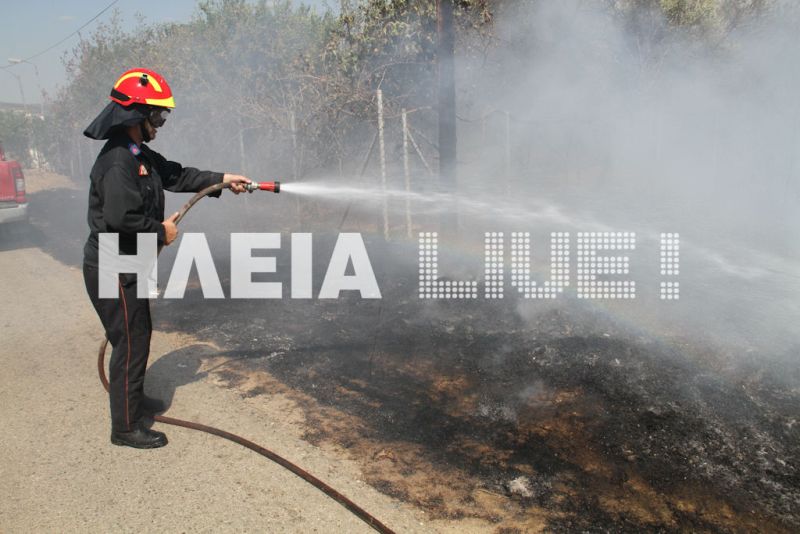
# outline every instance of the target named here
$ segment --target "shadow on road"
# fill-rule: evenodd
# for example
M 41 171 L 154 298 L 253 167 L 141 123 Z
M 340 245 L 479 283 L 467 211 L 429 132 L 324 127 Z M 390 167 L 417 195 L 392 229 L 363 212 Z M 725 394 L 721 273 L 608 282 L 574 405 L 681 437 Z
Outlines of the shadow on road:
M 255 352 L 238 350 L 226 351 L 220 351 L 212 346 L 204 344 L 193 344 L 168 353 L 154 361 L 149 367 L 146 375 L 145 390 L 147 395 L 163 400 L 169 410 L 180 387 L 206 378 L 208 374 L 234 361 L 246 359 L 255 357 Z M 226 358 L 225 362 L 207 371 L 200 371 L 205 360 L 214 357 L 222 357 Z
M 194 344 L 169 353 L 156 360 L 148 369 L 146 376 L 145 390 L 148 395 L 163 400 L 169 409 L 172 404 L 177 389 L 183 386 L 205 378 L 208 373 L 199 371 L 205 358 L 219 355 L 219 353 L 210 346 L 201 344 Z
M 26 222 L 15 222 L 0 225 L 0 252 L 8 251 L 27 248 L 42 247 L 45 241 L 45 235 L 38 227 Z

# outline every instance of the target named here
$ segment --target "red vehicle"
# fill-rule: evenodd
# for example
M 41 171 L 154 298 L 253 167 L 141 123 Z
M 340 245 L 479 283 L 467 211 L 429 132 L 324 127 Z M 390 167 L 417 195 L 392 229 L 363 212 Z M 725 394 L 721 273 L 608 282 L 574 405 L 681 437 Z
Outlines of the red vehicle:
M 0 145 L 0 224 L 18 221 L 27 221 L 28 217 L 28 205 L 25 193 L 25 181 L 21 166 L 17 161 L 7 161 L 1 143 Z

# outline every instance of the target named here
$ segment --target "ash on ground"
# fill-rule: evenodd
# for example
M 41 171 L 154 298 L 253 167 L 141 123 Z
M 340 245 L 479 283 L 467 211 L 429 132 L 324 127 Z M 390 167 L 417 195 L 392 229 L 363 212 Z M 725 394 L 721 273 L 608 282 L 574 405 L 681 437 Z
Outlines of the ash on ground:
M 738 531 L 791 532 L 800 528 L 800 377 L 796 366 L 768 366 L 677 333 L 655 336 L 617 321 L 598 307 L 568 299 L 533 314 L 521 314 L 513 297 L 502 300 L 425 300 L 417 297 L 416 272 L 406 266 L 382 265 L 392 283 L 377 302 L 347 295 L 336 301 L 219 301 L 212 317 L 197 302 L 161 302 L 159 306 L 181 308 L 157 314 L 172 319 L 159 325 L 209 337 L 236 359 L 225 373 L 232 386 L 242 385 L 254 371 L 263 371 L 294 390 L 307 408 L 308 440 L 342 447 L 363 462 L 366 479 L 381 491 L 423 507 L 435 518 L 479 517 L 492 522 L 503 532 L 543 530 L 566 532 L 588 529 L 623 531 Z M 242 317 L 248 317 L 247 337 L 240 335 Z M 324 265 L 315 267 L 316 281 L 324 275 Z M 269 387 L 261 387 L 254 393 L 269 395 Z

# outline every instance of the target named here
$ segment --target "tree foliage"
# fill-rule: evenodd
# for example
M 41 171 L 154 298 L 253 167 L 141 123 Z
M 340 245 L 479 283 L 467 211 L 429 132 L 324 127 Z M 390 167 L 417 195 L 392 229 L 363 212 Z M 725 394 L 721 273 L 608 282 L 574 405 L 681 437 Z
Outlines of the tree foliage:
M 7 158 L 18 160 L 25 164 L 29 163 L 28 147 L 31 141 L 31 119 L 23 113 L 19 111 L 6 110 L 0 112 L 0 140 L 6 153 Z
M 50 161 L 64 169 L 63 155 L 71 150 L 75 138 L 105 104 L 112 81 L 122 72 L 134 66 L 146 66 L 162 73 L 171 82 L 178 107 L 170 119 L 184 141 L 181 156 L 202 158 L 210 153 L 232 170 L 246 165 L 250 171 L 264 169 L 298 177 L 324 168 L 348 166 L 369 141 L 375 114 L 375 89 L 382 88 L 389 117 L 403 108 L 422 109 L 435 107 L 436 45 L 436 0 L 341 0 L 339 11 L 322 13 L 288 0 L 248 2 L 241 0 L 202 0 L 192 20 L 186 23 L 150 24 L 143 22 L 132 31 L 125 29 L 117 15 L 99 26 L 64 58 L 68 82 L 48 104 L 47 130 L 38 141 Z M 612 13 L 621 18 L 653 57 L 663 53 L 676 30 L 715 44 L 733 28 L 765 9 L 772 0 L 605 0 Z M 514 2 L 506 0 L 456 0 L 460 54 L 480 56 L 482 46 L 504 46 L 503 36 L 492 35 L 493 13 Z M 422 127 L 434 130 L 435 122 L 429 119 Z

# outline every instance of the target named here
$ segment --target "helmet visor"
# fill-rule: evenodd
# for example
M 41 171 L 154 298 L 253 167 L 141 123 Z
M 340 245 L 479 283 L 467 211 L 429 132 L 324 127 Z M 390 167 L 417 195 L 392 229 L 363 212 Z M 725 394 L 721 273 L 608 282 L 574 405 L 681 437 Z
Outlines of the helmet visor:
M 148 120 L 152 126 L 156 128 L 160 128 L 165 123 L 170 110 L 165 108 L 157 108 L 152 110 L 148 116 Z

